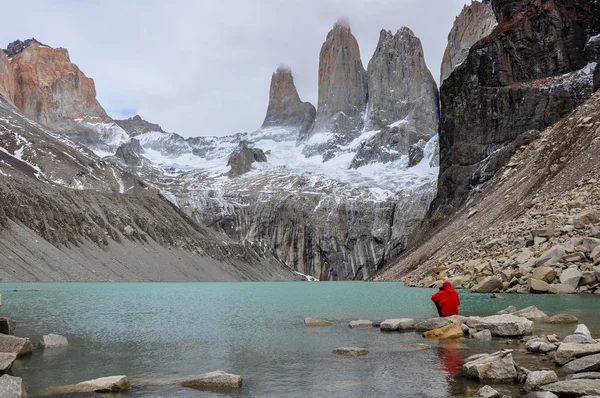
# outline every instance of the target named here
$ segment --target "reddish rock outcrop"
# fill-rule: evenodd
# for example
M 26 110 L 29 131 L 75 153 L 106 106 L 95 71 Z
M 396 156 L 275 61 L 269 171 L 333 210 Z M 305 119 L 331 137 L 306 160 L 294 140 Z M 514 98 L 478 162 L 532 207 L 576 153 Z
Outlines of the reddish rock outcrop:
M 66 49 L 43 46 L 36 41 L 31 43 L 11 58 L 10 65 L 12 69 L 16 88 L 11 100 L 25 115 L 41 123 L 51 127 L 60 127 L 65 121 L 80 118 L 90 118 L 97 121 L 110 121 L 109 117 L 96 99 L 96 93 L 94 81 L 86 76 L 70 59 Z
M 488 35 L 493 31 L 497 24 L 496 18 L 491 5 L 489 2 L 472 1 L 471 5 L 465 5 L 462 11 L 456 19 L 452 29 L 448 37 L 448 44 L 442 60 L 440 83 L 444 82 L 453 70 L 465 60 L 471 47 L 477 42 Z
M 10 65 L 10 61 L 5 53 L 0 49 L 0 95 L 4 96 L 4 98 L 12 102 L 12 98 L 14 97 L 15 89 L 15 82 L 14 75 L 12 69 Z
M 351 136 L 363 128 L 363 116 L 367 102 L 367 76 L 361 60 L 358 42 L 352 33 L 349 24 L 340 20 L 329 33 L 320 53 L 318 110 L 313 132 L 327 132 L 338 133 L 344 136 Z
M 302 102 L 295 86 L 292 73 L 290 69 L 280 66 L 272 76 L 268 109 L 262 128 L 280 127 L 292 130 L 297 130 L 298 134 L 303 136 L 312 128 L 316 114 L 316 110 L 314 106 L 308 102 Z
M 500 23 L 492 34 L 481 40 L 470 49 L 467 59 L 450 75 L 441 88 L 442 114 L 440 132 L 440 171 L 438 196 L 433 205 L 434 210 L 443 207 L 455 208 L 465 202 L 472 189 L 487 181 L 503 166 L 518 147 L 534 138 L 537 134 L 529 132 L 544 129 L 572 111 L 592 94 L 594 60 L 587 56 L 585 48 L 590 38 L 600 31 L 600 22 L 598 4 L 585 0 L 540 0 L 530 1 L 496 0 L 491 3 Z

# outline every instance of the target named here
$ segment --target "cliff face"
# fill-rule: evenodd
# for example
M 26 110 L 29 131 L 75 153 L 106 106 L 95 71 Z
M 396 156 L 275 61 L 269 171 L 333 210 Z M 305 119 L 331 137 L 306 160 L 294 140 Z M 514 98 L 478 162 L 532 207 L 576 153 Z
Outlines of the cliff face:
M 12 100 L 19 109 L 27 116 L 38 122 L 51 127 L 60 126 L 64 120 L 71 120 L 79 118 L 90 117 L 97 121 L 109 121 L 110 119 L 96 99 L 95 85 L 92 79 L 86 77 L 75 64 L 71 63 L 67 50 L 62 48 L 53 49 L 33 42 L 20 52 L 13 56 L 11 62 L 17 87 L 16 92 Z
M 270 88 L 269 103 L 266 116 L 261 129 L 278 128 L 282 128 L 288 130 L 292 130 L 299 136 L 303 136 L 310 131 L 313 125 L 316 114 L 316 110 L 313 105 L 308 102 L 301 101 L 295 86 L 291 70 L 280 66 L 273 75 Z
M 469 53 L 469 49 L 477 42 L 491 33 L 497 25 L 497 21 L 490 2 L 486 2 L 472 1 L 470 5 L 466 5 L 455 21 L 452 29 L 448 37 L 448 44 L 442 60 L 440 82 L 443 83 L 454 69 L 464 61 Z
M 16 89 L 16 84 L 11 66 L 10 61 L 6 54 L 0 49 L 0 95 L 4 96 L 4 98 L 11 102 L 14 97 Z
M 367 82 L 367 76 L 361 60 L 358 42 L 352 33 L 349 24 L 339 21 L 329 33 L 320 53 L 319 64 L 319 89 L 317 114 L 314 126 L 313 133 L 329 132 L 339 134 L 342 141 L 351 140 L 363 127 L 363 119 L 368 97 Z
M 507 161 L 517 148 L 535 137 L 535 132 L 555 123 L 592 95 L 593 71 L 596 59 L 590 59 L 585 50 L 586 44 L 600 29 L 598 4 L 584 0 L 520 1 L 495 0 L 492 5 L 499 23 L 494 32 L 471 48 L 466 60 L 450 75 L 441 88 L 442 114 L 440 132 L 440 174 L 438 186 L 439 192 L 433 208 L 456 207 L 465 202 L 472 190 L 490 179 Z
M 368 95 L 369 101 L 368 128 L 376 130 L 407 118 L 412 120 L 414 127 L 414 133 L 418 135 L 415 142 L 422 138 L 428 139 L 437 133 L 439 121 L 439 99 L 437 86 L 433 77 L 426 65 L 422 46 L 420 41 L 409 28 L 403 28 L 394 33 L 382 29 L 378 44 L 374 54 L 368 65 Z

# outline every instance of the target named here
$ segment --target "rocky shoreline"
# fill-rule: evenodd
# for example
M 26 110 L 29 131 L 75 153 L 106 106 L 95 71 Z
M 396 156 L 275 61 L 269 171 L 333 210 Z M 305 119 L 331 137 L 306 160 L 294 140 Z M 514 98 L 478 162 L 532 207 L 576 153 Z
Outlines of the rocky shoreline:
M 383 333 L 416 333 L 424 335 L 423 343 L 393 348 L 408 351 L 431 349 L 445 350 L 443 341 L 459 341 L 463 350 L 466 344 L 470 356 L 460 363 L 461 368 L 460 377 L 470 379 L 479 386 L 477 391 L 466 390 L 457 396 L 496 398 L 522 396 L 536 398 L 600 396 L 600 339 L 595 339 L 589 329 L 571 314 L 558 314 L 551 316 L 532 306 L 519 310 L 512 306 L 495 314 L 486 316 L 457 316 L 421 320 L 404 318 L 375 322 L 368 320 L 354 320 L 347 324 L 348 328 L 377 330 Z M 16 321 L 0 317 L 0 397 L 27 397 L 22 378 L 11 376 L 11 365 L 17 360 L 32 354 L 34 350 L 49 349 L 69 345 L 65 337 L 51 334 L 43 336 L 39 344 L 33 345 L 29 339 L 14 336 Z M 242 376 L 219 371 L 199 375 L 168 379 L 169 384 L 193 389 L 213 391 L 236 391 L 242 387 Z M 41 395 L 125 391 L 137 386 L 126 375 L 99 378 L 65 386 L 51 386 L 42 391 Z M 332 351 L 331 355 L 355 358 L 379 354 L 362 347 L 341 346 Z M 305 327 L 327 328 L 338 327 L 338 323 L 323 319 L 306 318 L 304 322 Z M 523 355 L 529 355 L 529 360 L 522 362 Z M 479 344 L 475 342 L 494 342 L 495 344 Z M 543 323 L 544 334 L 538 333 Z

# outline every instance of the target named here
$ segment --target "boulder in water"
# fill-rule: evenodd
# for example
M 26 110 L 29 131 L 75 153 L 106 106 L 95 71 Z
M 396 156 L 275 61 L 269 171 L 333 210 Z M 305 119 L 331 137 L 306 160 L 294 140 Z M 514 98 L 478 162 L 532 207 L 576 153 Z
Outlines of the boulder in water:
M 518 311 L 513 315 L 526 318 L 530 320 L 537 320 L 544 319 L 548 317 L 548 315 L 534 306 L 531 306 Z
M 0 353 L 0 374 L 2 374 L 6 373 L 11 369 L 13 364 L 16 359 L 17 358 L 15 354 L 11 353 Z
M 576 380 L 571 380 L 561 381 L 540 387 L 542 390 L 554 393 L 561 397 L 566 396 L 582 397 L 585 396 L 600 396 L 600 380 L 594 379 L 578 379 Z
M 68 341 L 66 337 L 60 335 L 54 334 L 47 335 L 43 335 L 39 345 L 40 348 L 54 348 L 68 346 Z
M 499 392 L 495 390 L 491 387 L 486 385 L 487 386 L 482 387 L 472 398 L 500 398 L 500 396 Z
M 590 355 L 579 358 L 567 363 L 562 369 L 567 373 L 595 372 L 600 371 L 600 354 L 596 354 L 594 355 Z
M 413 319 L 403 318 L 397 319 L 388 319 L 384 321 L 380 324 L 380 329 L 383 331 L 391 331 L 408 330 L 414 328 L 415 323 Z
M 432 339 L 456 339 L 461 338 L 465 336 L 460 324 L 456 323 L 452 323 L 448 325 L 440 328 L 425 332 L 423 335 L 425 338 Z
M 27 394 L 21 378 L 7 375 L 3 375 L 0 379 L 0 397 L 21 398 L 26 398 Z
M 497 382 L 508 382 L 516 380 L 518 375 L 516 367 L 512 357 L 512 350 L 508 350 L 498 352 L 488 355 L 489 354 L 478 355 L 471 360 L 467 359 L 467 361 L 463 366 L 463 371 L 467 376 L 477 379 L 482 382 L 490 381 Z
M 525 384 L 525 389 L 530 391 L 539 389 L 541 386 L 557 382 L 559 380 L 557 374 L 553 371 L 547 371 L 533 371 L 528 374 Z
M 344 356 L 349 356 L 353 357 L 364 356 L 368 354 L 369 352 L 367 349 L 355 347 L 342 347 L 336 349 L 331 352 L 334 354 Z
M 509 314 L 504 315 L 494 315 L 486 317 L 470 317 L 467 322 L 467 326 L 478 331 L 489 329 L 493 336 L 502 337 L 516 337 L 533 334 L 533 322 L 525 318 Z
M 562 313 L 564 314 L 558 314 L 550 317 L 544 320 L 544 323 L 553 324 L 567 324 L 578 323 L 578 318 L 571 314 Z
M 562 343 L 559 347 L 555 355 L 555 360 L 558 365 L 563 365 L 577 358 L 600 353 L 600 343 L 590 344 L 580 344 Z
M 120 375 L 122 376 L 113 376 L 100 378 L 82 382 L 75 384 L 49 388 L 46 392 L 48 395 L 59 394 L 92 393 L 92 392 L 101 393 L 114 393 L 128 390 L 131 388 L 131 384 L 127 376 Z
M 242 387 L 243 380 L 241 376 L 228 373 L 220 370 L 204 374 L 193 377 L 181 382 L 181 385 L 185 387 L 201 390 L 222 389 L 238 389 Z
M 369 320 L 355 320 L 357 321 L 352 321 L 349 323 L 349 327 L 352 328 L 362 328 L 369 327 L 367 328 L 373 327 L 373 322 Z
M 438 329 L 448 325 L 452 323 L 452 321 L 446 318 L 433 318 L 426 320 L 422 321 L 415 324 L 415 330 L 418 332 L 424 332 L 429 331 L 434 329 Z
M 307 317 L 304 322 L 305 326 L 312 327 L 331 326 L 332 324 L 330 321 L 322 319 L 318 319 Z
M 0 334 L 0 352 L 9 353 L 15 354 L 18 358 L 32 353 L 32 346 L 31 341 L 27 338 L 15 337 L 15 336 Z

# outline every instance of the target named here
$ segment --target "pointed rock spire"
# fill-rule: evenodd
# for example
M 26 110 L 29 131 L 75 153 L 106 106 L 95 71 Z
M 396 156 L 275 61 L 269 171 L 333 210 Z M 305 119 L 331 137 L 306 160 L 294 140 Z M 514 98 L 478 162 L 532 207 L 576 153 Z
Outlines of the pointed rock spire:
M 367 101 L 367 77 L 361 60 L 358 42 L 352 33 L 349 24 L 344 21 L 338 21 L 329 33 L 320 53 L 319 74 L 319 90 L 317 115 L 313 132 L 331 132 L 349 135 L 360 131 L 363 126 L 363 114 L 365 110 Z
M 453 70 L 465 60 L 471 47 L 477 42 L 491 33 L 497 25 L 496 17 L 489 1 L 482 1 L 484 2 L 474 1 L 469 5 L 466 5 L 455 21 L 451 31 L 448 37 L 448 44 L 443 57 L 441 68 L 440 84 L 444 82 Z
M 272 77 L 270 89 L 269 103 L 265 119 L 261 128 L 281 127 L 289 129 L 296 130 L 299 135 L 305 135 L 312 128 L 316 114 L 316 110 L 314 106 L 308 102 L 302 102 L 295 86 L 292 73 L 290 69 L 286 67 L 279 67 Z
M 420 139 L 428 139 L 437 133 L 439 122 L 439 96 L 437 86 L 434 79 L 425 62 L 424 54 L 421 42 L 409 28 L 402 28 L 393 35 L 391 31 L 381 30 L 379 42 L 373 56 L 368 65 L 368 95 L 369 99 L 368 128 L 379 129 L 402 120 L 409 124 L 415 136 L 410 139 L 412 144 Z

